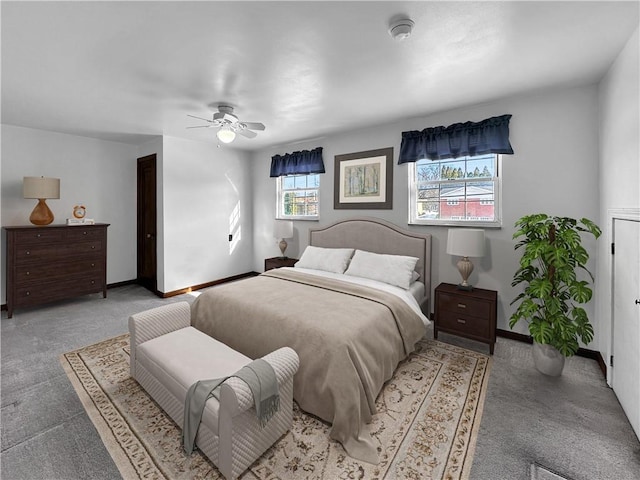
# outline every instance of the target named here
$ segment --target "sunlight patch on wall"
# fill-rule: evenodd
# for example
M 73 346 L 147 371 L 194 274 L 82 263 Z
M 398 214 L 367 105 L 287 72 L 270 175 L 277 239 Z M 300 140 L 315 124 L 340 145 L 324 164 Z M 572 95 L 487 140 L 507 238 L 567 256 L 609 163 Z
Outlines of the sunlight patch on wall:
M 240 222 L 241 214 L 240 201 L 238 201 L 230 215 L 229 220 L 229 233 L 230 231 L 229 253 L 232 254 L 241 239 L 241 226 Z

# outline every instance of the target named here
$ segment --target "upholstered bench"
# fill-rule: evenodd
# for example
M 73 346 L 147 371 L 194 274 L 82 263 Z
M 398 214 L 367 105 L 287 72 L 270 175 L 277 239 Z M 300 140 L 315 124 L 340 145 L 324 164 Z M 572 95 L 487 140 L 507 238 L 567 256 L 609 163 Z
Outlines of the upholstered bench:
M 190 305 L 186 302 L 177 302 L 132 315 L 129 319 L 130 343 L 130 364 L 131 374 L 150 395 L 181 428 L 183 424 L 184 402 L 187 391 L 192 384 L 199 380 L 219 378 L 233 374 L 252 360 L 209 336 L 190 326 Z M 256 415 L 253 397 L 248 385 L 239 378 L 233 377 L 225 381 L 220 388 L 220 401 L 212 397 L 207 401 L 195 444 L 219 469 L 227 479 L 234 479 L 243 472 L 279 438 L 290 429 L 292 423 L 293 377 L 298 368 L 299 360 L 295 351 L 285 346 L 263 357 L 273 367 L 278 381 L 280 400 L 280 409 L 267 423 L 265 427 L 261 427 Z

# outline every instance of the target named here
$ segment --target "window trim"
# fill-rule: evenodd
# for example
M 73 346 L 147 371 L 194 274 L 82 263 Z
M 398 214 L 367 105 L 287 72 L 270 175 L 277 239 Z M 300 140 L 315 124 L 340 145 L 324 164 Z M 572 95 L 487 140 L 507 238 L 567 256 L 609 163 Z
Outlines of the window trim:
M 462 220 L 445 219 L 447 220 L 421 219 L 417 218 L 417 209 L 416 166 L 417 162 L 410 162 L 408 166 L 408 225 L 418 225 L 468 227 L 495 228 L 502 228 L 502 154 L 496 154 L 496 175 L 493 180 L 494 184 L 494 221 Z M 459 179 L 458 182 L 465 182 L 465 179 Z
M 317 190 L 317 196 L 318 200 L 317 205 L 317 215 L 284 215 L 282 212 L 283 190 L 282 185 L 284 176 L 276 177 L 276 207 L 275 218 L 279 220 L 311 221 L 318 221 L 320 216 L 320 206 L 321 202 L 320 197 L 320 191 L 321 177 L 319 173 L 311 173 L 307 174 L 299 174 L 287 175 L 290 176 L 301 176 L 318 175 L 318 187 L 312 189 Z M 309 187 L 304 190 L 312 190 Z

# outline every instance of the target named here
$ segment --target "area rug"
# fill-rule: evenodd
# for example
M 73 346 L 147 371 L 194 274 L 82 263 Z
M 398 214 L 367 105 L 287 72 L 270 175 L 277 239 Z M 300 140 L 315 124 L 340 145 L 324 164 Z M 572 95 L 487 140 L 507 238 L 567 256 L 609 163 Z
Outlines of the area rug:
M 486 355 L 425 338 L 417 346 L 417 350 L 400 364 L 392 379 L 385 385 L 376 402 L 377 412 L 371 424 L 372 436 L 379 446 L 380 463 L 376 465 L 358 461 L 346 455 L 340 443 L 328 439 L 329 426 L 313 416 L 306 414 L 294 405 L 293 428 L 278 441 L 241 476 L 241 480 L 310 479 L 323 480 L 346 479 L 444 479 L 449 480 L 468 479 L 481 417 L 491 360 Z M 129 375 L 129 335 L 124 335 L 62 355 L 60 360 L 83 405 L 124 478 L 129 479 L 223 479 L 222 475 L 208 459 L 197 452 L 188 457 L 183 452 L 180 441 L 180 429 Z

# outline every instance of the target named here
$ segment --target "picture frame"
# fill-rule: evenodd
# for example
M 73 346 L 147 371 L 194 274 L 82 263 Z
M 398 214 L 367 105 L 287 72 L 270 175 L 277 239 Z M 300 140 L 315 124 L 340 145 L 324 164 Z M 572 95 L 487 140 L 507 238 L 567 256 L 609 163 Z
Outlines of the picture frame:
M 335 156 L 334 175 L 334 209 L 392 209 L 393 165 L 393 147 L 385 148 Z

